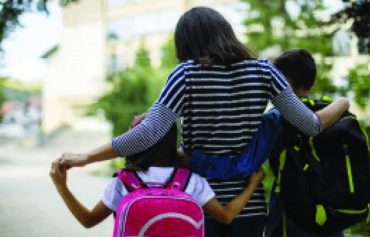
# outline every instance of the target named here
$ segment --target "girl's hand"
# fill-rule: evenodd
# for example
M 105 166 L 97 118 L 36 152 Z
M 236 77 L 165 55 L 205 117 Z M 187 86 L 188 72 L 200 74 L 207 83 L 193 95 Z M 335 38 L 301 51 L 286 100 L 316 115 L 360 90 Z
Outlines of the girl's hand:
M 252 174 L 251 179 L 250 177 L 250 182 L 248 183 L 253 184 L 259 185 L 262 180 L 263 180 L 264 176 L 264 172 L 262 168 L 259 168 L 259 170 Z
M 63 153 L 61 157 L 58 159 L 61 166 L 62 166 L 66 169 L 69 169 L 73 167 L 81 167 L 86 165 L 87 163 L 88 165 L 88 155 L 86 154 L 81 154 L 67 153 Z
M 52 179 L 54 183 L 57 188 L 66 187 L 67 177 L 67 169 L 60 164 L 60 159 L 56 159 L 52 164 L 51 169 L 49 174 Z

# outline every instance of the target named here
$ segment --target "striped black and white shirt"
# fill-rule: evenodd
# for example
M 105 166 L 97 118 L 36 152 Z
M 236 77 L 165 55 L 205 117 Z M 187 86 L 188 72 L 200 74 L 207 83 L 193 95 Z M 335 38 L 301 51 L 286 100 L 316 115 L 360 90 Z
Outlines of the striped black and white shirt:
M 133 129 L 113 139 L 112 145 L 118 155 L 125 156 L 143 151 L 153 145 L 163 137 L 170 128 L 177 117 L 182 117 L 182 147 L 188 153 L 196 149 L 204 151 L 210 155 L 226 155 L 235 156 L 240 154 L 246 147 L 256 133 L 261 122 L 262 116 L 269 100 L 278 108 L 284 118 L 307 134 L 316 135 L 320 130 L 320 121 L 317 116 L 304 106 L 294 94 L 284 78 L 278 70 L 266 60 L 246 60 L 227 66 L 206 66 L 190 61 L 178 65 L 170 75 L 158 99 L 149 111 L 143 122 Z M 246 180 L 232 180 L 224 181 L 210 180 L 211 187 L 215 190 L 216 196 L 222 202 L 227 202 L 237 195 L 247 185 Z M 238 217 L 266 215 L 266 209 L 264 191 L 261 185 Z

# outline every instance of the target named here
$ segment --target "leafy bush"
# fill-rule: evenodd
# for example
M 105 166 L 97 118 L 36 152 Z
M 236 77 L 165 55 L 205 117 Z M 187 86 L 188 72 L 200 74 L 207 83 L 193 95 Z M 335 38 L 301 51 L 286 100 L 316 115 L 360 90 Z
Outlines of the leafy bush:
M 363 63 L 365 64 L 358 64 L 349 71 L 348 76 L 348 91 L 349 91 L 353 90 L 354 94 L 354 99 L 357 105 L 358 105 L 363 109 L 366 107 L 369 102 L 370 96 L 370 68 L 368 63 Z
M 107 79 L 110 89 L 98 99 L 98 100 L 92 107 L 92 112 L 102 111 L 106 120 L 110 122 L 113 128 L 112 132 L 114 136 L 121 134 L 128 129 L 131 123 L 133 116 L 144 112 L 148 109 L 158 96 L 161 88 L 164 84 L 165 78 L 160 70 L 156 70 L 151 67 L 148 52 L 144 49 L 140 49 L 137 54 L 134 66 L 128 68 L 110 75 L 109 75 Z

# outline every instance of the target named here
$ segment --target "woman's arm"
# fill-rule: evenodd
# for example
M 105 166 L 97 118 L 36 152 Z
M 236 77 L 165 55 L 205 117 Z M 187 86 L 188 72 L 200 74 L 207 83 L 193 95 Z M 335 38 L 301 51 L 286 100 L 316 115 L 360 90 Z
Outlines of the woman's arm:
M 264 176 L 263 170 L 261 169 L 255 173 L 251 176 L 250 181 L 248 185 L 242 192 L 242 193 L 237 196 L 232 200 L 223 206 L 218 200 L 214 198 L 207 202 L 203 207 L 205 212 L 213 218 L 221 223 L 226 224 L 231 223 L 234 218 L 239 214 L 246 205 L 261 182 Z
M 349 102 L 347 98 L 341 97 L 336 100 L 328 106 L 323 109 L 318 111 L 315 113 L 313 112 L 303 104 L 290 88 L 288 87 L 278 95 L 272 99 L 272 103 L 276 106 L 286 120 L 306 134 L 311 135 L 317 135 L 318 133 L 334 124 L 342 115 L 346 111 L 349 109 Z
M 316 112 L 316 113 L 320 118 L 323 130 L 331 126 L 340 119 L 344 112 L 348 111 L 349 107 L 349 101 L 347 98 L 343 97 L 339 97 L 333 102 L 329 105 L 327 106 L 323 109 Z
M 185 64 L 179 64 L 169 76 L 165 86 L 155 104 L 149 110 L 146 117 L 139 125 L 117 137 L 113 139 L 112 143 L 104 145 L 98 148 L 83 154 L 64 153 L 60 160 L 64 167 L 69 168 L 79 166 L 83 166 L 87 164 L 111 159 L 119 156 L 123 157 L 143 151 L 155 144 L 169 131 L 178 116 L 182 113 L 183 105 L 184 90 L 185 86 L 184 73 Z
M 63 156 L 58 159 L 60 163 L 64 168 L 68 169 L 72 167 L 81 167 L 86 165 L 87 164 L 111 159 L 117 157 L 117 155 L 114 150 L 111 143 L 108 143 L 101 146 L 86 153 L 77 154 L 71 153 L 64 153 L 61 155 Z
M 341 98 L 337 100 L 327 107 L 315 113 L 313 112 L 304 105 L 294 93 L 283 75 L 276 67 L 265 62 L 261 64 L 269 67 L 269 75 L 271 78 L 271 101 L 277 108 L 285 119 L 304 133 L 308 135 L 316 135 L 324 129 L 334 124 L 349 107 L 349 103 L 347 99 Z
M 87 209 L 84 205 L 79 202 L 70 191 L 67 185 L 67 171 L 64 167 L 60 165 L 59 160 L 53 162 L 51 170 L 50 175 L 60 195 L 64 201 L 68 208 L 75 217 L 84 227 L 89 228 L 94 226 L 102 221 L 108 217 L 112 212 L 112 210 L 105 206 L 102 201 L 98 202 L 95 207 L 91 210 Z

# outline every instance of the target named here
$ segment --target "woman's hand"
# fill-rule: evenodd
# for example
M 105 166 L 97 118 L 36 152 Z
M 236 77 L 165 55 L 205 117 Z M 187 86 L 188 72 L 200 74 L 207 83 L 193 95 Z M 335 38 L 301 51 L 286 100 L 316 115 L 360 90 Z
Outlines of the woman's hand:
M 57 188 L 61 188 L 66 187 L 67 179 L 67 169 L 60 164 L 60 159 L 56 159 L 52 164 L 51 169 L 49 174 L 52 179 L 54 183 Z
M 75 154 L 77 153 L 63 153 L 59 160 L 60 165 L 64 167 L 65 169 L 69 169 L 73 167 L 82 167 L 88 164 L 100 161 L 103 161 L 111 159 L 117 157 L 117 155 L 113 149 L 112 145 L 111 143 L 107 143 L 95 149 L 85 153 Z
M 88 155 L 84 153 L 82 154 L 67 153 L 63 153 L 62 155 L 63 156 L 58 159 L 61 166 L 65 168 L 66 169 L 68 169 L 72 167 L 82 167 L 89 163 L 88 160 Z
M 325 129 L 331 126 L 337 122 L 343 114 L 345 112 L 349 109 L 350 104 L 348 99 L 344 97 L 339 97 L 333 102 L 321 110 L 317 111 L 316 114 L 320 117 L 322 129 L 321 130 Z

